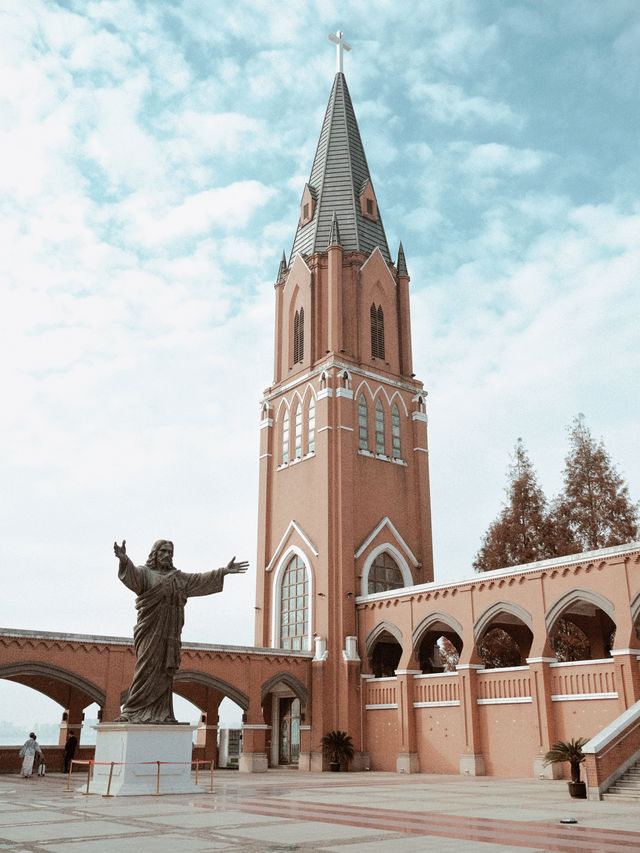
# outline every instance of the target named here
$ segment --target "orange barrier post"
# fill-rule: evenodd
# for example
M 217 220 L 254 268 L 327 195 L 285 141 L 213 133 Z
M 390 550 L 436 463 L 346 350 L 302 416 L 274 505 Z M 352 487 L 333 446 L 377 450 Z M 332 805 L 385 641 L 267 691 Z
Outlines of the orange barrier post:
M 87 762 L 88 766 L 87 782 L 86 791 L 82 795 L 90 795 L 90 783 L 92 775 L 92 761 Z
M 71 774 L 73 762 L 73 760 L 71 760 L 69 767 L 68 775 L 67 780 L 67 787 L 64 792 L 72 792 L 71 785 Z
M 156 791 L 154 795 L 159 797 L 160 793 L 160 768 L 161 762 L 157 760 L 157 787 Z
M 195 782 L 196 786 L 198 785 L 199 773 L 199 768 L 200 760 L 196 760 L 196 761 L 192 763 L 195 763 Z
M 214 789 L 213 786 L 214 766 L 214 762 L 212 759 L 210 762 L 210 793 L 213 793 Z
M 115 762 L 111 762 L 110 770 L 109 775 L 107 790 L 106 794 L 103 795 L 103 797 L 111 797 L 114 796 L 110 794 L 110 789 L 112 780 L 113 770 Z

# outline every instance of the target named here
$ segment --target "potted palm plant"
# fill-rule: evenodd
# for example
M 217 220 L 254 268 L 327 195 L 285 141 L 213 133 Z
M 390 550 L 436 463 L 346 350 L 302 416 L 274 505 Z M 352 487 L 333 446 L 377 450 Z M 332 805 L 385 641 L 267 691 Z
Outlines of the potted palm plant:
M 582 749 L 588 738 L 579 738 L 568 741 L 559 741 L 553 744 L 551 748 L 545 755 L 545 765 L 564 762 L 569 762 L 571 775 L 571 780 L 568 784 L 570 796 L 574 798 L 586 798 L 586 784 L 580 780 L 580 765 L 585 759 Z
M 340 771 L 342 764 L 348 765 L 354 756 L 354 748 L 352 742 L 352 738 L 346 732 L 338 730 L 332 730 L 323 736 L 321 741 L 324 753 L 328 757 L 330 764 L 330 770 L 335 772 Z

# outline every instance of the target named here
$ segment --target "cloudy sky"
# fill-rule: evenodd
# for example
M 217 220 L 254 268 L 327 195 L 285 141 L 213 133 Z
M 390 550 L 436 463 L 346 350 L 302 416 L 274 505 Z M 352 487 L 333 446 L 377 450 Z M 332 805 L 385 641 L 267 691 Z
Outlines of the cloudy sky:
M 548 498 L 558 492 L 567 445 L 566 428 L 578 411 L 605 444 L 637 500 L 640 496 L 638 315 L 640 310 L 640 7 L 636 0 L 578 0 L 335 2 L 68 0 L 5 0 L 0 6 L 0 371 L 3 405 L 0 421 L 2 505 L 0 626 L 130 636 L 135 617 L 133 595 L 117 581 L 112 542 L 125 537 L 134 562 L 143 562 L 155 538 L 174 539 L 176 566 L 190 572 L 220 566 L 233 555 L 255 562 L 259 399 L 272 378 L 273 286 L 283 248 L 288 255 L 335 69 L 335 50 L 327 35 L 341 28 L 353 49 L 345 57 L 345 70 L 392 254 L 402 239 L 411 276 L 415 371 L 428 388 L 436 581 L 466 577 L 484 531 L 500 509 L 510 452 L 521 435 Z M 189 602 L 184 638 L 202 643 L 253 643 L 254 567 L 247 576 L 228 578 L 224 595 Z

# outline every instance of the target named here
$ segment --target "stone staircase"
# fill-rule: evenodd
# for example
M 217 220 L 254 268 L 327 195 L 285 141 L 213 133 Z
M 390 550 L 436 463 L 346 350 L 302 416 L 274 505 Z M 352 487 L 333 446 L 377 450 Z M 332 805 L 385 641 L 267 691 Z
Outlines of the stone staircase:
M 602 800 L 627 800 L 640 801 L 640 761 L 638 761 L 627 770 L 602 796 Z

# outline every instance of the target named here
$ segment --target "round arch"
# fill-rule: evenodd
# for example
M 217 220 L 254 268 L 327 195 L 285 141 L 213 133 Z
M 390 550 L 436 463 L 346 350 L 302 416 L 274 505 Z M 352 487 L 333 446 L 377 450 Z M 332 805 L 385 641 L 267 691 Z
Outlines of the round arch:
M 87 696 L 90 700 L 87 704 L 97 703 L 101 707 L 105 706 L 106 692 L 87 679 L 71 671 L 63 669 L 52 664 L 48 664 L 36 661 L 25 661 L 19 663 L 7 664 L 0 667 L 0 677 L 16 681 L 37 690 L 45 695 L 49 695 L 39 686 L 32 685 L 22 679 L 32 676 L 38 679 L 45 678 L 50 679 L 73 688 Z M 59 701 L 56 697 L 50 696 L 55 701 Z
M 218 678 L 196 670 L 178 670 L 174 677 L 174 685 L 181 682 L 196 683 L 215 690 L 223 694 L 225 697 L 230 699 L 244 711 L 248 710 L 249 704 L 249 697 L 244 692 L 232 685 Z
M 501 617 L 501 621 L 510 623 L 517 622 L 524 624 L 533 634 L 533 620 L 530 613 L 516 603 L 505 601 L 498 601 L 485 610 L 483 614 L 477 619 L 474 625 L 474 642 L 477 644 L 481 641 L 483 636 L 491 626 L 491 623 Z
M 293 556 L 298 556 L 304 564 L 307 570 L 309 589 L 308 622 L 307 649 L 312 649 L 313 627 L 313 609 L 311 605 L 313 601 L 314 579 L 311 560 L 303 550 L 295 545 L 291 545 L 284 552 L 277 565 L 272 582 L 272 623 L 271 628 L 272 648 L 280 648 L 280 634 L 279 630 L 281 615 L 281 598 L 280 593 L 283 576 L 289 562 Z
M 413 650 L 423 673 L 436 672 L 445 669 L 452 672 L 450 665 L 454 660 L 453 653 L 448 644 L 456 650 L 458 662 L 463 646 L 463 629 L 461 623 L 449 614 L 442 611 L 434 611 L 423 618 L 413 631 L 412 638 Z M 446 641 L 443 646 L 441 640 Z
M 431 630 L 447 630 L 456 634 L 463 640 L 463 627 L 454 617 L 442 611 L 433 611 L 421 620 L 414 630 L 412 636 L 412 642 L 415 649 L 418 646 L 426 633 Z
M 364 596 L 368 595 L 368 578 L 370 570 L 374 560 L 382 553 L 386 551 L 393 557 L 402 575 L 404 587 L 412 586 L 414 582 L 407 562 L 405 558 L 396 546 L 388 542 L 380 545 L 373 549 L 368 555 L 363 566 L 362 576 L 361 595 Z
M 397 642 L 402 647 L 402 634 L 399 628 L 395 625 L 387 620 L 383 620 L 372 629 L 366 639 L 365 646 L 366 653 L 369 658 L 378 640 L 385 634 L 390 634 Z
M 552 634 L 557 621 L 564 613 L 578 605 L 589 605 L 600 609 L 608 616 L 615 625 L 615 609 L 612 603 L 600 593 L 584 588 L 575 588 L 568 591 L 558 598 L 545 614 L 545 622 L 548 636 Z
M 283 684 L 293 692 L 295 697 L 299 699 L 301 707 L 306 707 L 307 703 L 307 689 L 298 678 L 286 671 L 282 671 L 270 677 L 262 686 L 261 693 L 261 698 L 263 702 L 276 686 Z

